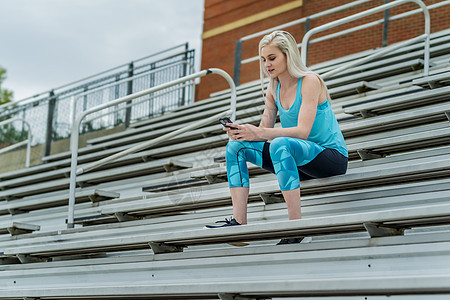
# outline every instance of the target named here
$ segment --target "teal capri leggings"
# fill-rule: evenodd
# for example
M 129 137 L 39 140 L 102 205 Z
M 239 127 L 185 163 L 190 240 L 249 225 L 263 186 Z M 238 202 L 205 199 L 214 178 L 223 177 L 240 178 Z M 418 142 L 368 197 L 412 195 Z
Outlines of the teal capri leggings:
M 315 178 L 320 178 L 344 174 L 346 173 L 348 162 L 348 158 L 343 155 L 334 149 L 326 148 L 312 142 L 293 138 L 279 137 L 270 142 L 230 141 L 227 145 L 226 154 L 228 183 L 230 187 L 249 187 L 249 177 L 247 163 L 248 161 L 276 175 L 281 191 L 293 190 L 300 187 L 300 181 Z

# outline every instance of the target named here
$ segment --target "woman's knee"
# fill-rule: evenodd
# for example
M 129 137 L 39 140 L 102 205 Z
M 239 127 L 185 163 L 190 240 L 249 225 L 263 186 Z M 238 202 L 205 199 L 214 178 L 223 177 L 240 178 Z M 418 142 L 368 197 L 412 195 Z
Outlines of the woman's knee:
M 229 141 L 226 147 L 226 152 L 227 154 L 231 154 L 235 155 L 243 148 L 242 143 L 241 143 L 237 141 L 232 140 L 230 141 Z
M 270 144 L 269 151 L 272 157 L 276 155 L 281 149 L 281 151 L 285 150 L 289 150 L 289 145 L 288 138 L 284 137 L 278 137 L 274 139 L 273 139 Z

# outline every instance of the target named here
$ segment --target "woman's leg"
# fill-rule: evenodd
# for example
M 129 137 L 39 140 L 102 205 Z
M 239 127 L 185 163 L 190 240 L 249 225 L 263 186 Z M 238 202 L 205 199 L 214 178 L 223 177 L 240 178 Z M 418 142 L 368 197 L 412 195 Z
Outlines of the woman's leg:
M 285 200 L 288 210 L 288 212 L 289 220 L 293 220 L 300 219 L 301 217 L 301 205 L 300 192 L 300 188 L 295 189 L 286 191 L 282 191 L 283 196 Z
M 313 143 L 297 139 L 280 137 L 282 138 L 275 138 L 270 145 L 270 154 L 275 172 L 279 183 L 280 189 L 287 204 L 289 219 L 292 220 L 301 218 L 300 180 L 298 169 L 299 165 L 307 164 L 309 162 L 323 150 L 323 148 Z
M 228 179 L 233 206 L 233 216 L 238 223 L 243 224 L 247 224 L 247 204 L 249 192 L 249 177 L 247 165 L 248 161 L 260 167 L 263 167 L 263 156 L 264 142 L 230 141 L 227 146 L 226 150 L 227 172 Z
M 229 189 L 231 194 L 232 199 L 233 209 L 233 216 L 238 223 L 244 225 L 242 224 L 247 224 L 247 204 L 249 193 L 249 188 L 247 187 L 233 187 Z

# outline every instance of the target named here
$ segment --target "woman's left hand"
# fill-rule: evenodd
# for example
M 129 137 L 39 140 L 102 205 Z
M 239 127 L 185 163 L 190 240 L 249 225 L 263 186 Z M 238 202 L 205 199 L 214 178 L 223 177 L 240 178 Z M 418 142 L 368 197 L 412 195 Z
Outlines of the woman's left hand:
M 233 130 L 228 130 L 228 134 L 232 140 L 241 141 L 261 141 L 265 140 L 261 138 L 261 128 L 250 124 L 246 124 L 240 125 L 234 124 L 232 125 L 238 128 Z

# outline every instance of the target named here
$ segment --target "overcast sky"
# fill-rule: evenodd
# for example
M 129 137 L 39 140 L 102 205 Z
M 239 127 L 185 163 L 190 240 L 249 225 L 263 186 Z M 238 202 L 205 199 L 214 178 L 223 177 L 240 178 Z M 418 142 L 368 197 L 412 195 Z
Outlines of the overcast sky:
M 14 91 L 14 100 L 19 100 L 126 63 L 162 50 L 188 42 L 191 48 L 196 48 L 196 70 L 200 65 L 201 40 L 204 0 L 31 0 L 0 0 L 0 66 L 7 70 L 7 77 L 2 87 Z

